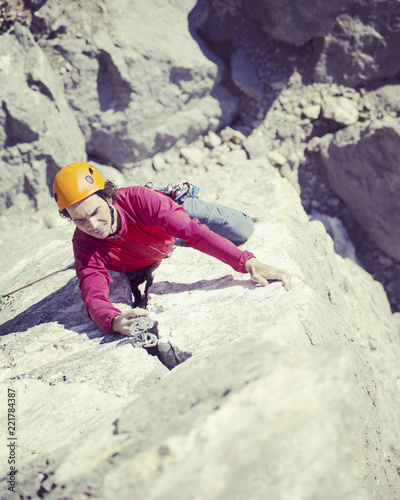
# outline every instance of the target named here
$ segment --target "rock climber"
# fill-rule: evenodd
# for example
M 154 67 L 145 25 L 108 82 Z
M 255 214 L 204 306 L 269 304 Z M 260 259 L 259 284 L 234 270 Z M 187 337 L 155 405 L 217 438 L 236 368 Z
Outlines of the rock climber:
M 239 211 L 190 197 L 186 203 L 180 204 L 165 194 L 144 186 L 135 186 L 118 189 L 112 181 L 106 181 L 95 167 L 85 162 L 75 162 L 61 169 L 54 178 L 53 195 L 58 207 L 60 215 L 73 221 L 76 227 L 72 240 L 76 271 L 83 300 L 89 317 L 106 333 L 118 333 L 130 337 L 129 328 L 137 316 L 149 314 L 146 310 L 135 306 L 140 305 L 137 299 L 132 309 L 122 312 L 108 300 L 109 289 L 112 279 L 106 270 L 126 273 L 132 284 L 138 276 L 148 276 L 171 251 L 177 239 L 198 250 L 214 257 L 228 264 L 236 271 L 250 274 L 251 280 L 265 287 L 269 280 L 281 280 L 286 290 L 291 290 L 291 276 L 284 271 L 259 262 L 250 251 L 239 249 L 237 245 L 246 241 L 253 231 L 253 220 Z

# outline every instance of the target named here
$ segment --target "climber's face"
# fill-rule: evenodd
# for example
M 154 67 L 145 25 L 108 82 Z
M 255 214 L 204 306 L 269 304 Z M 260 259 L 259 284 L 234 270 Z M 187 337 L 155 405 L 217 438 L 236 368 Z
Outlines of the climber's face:
M 111 216 L 109 207 L 104 199 L 96 194 L 94 194 L 74 204 L 67 208 L 67 210 L 72 220 L 77 227 L 84 232 L 96 238 L 103 239 L 109 236 L 111 232 Z

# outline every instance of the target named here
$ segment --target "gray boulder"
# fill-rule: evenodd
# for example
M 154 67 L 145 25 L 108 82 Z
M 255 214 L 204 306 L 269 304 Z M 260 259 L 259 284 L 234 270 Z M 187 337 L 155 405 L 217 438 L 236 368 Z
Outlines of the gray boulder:
M 332 120 L 340 124 L 345 125 L 349 125 L 353 124 L 357 122 L 359 117 L 357 102 L 355 102 L 342 96 L 326 96 L 323 101 L 322 106 L 322 113 L 324 118 Z
M 78 14 L 73 3 L 67 5 L 59 0 L 50 0 L 35 13 L 37 25 L 44 26 L 42 34 L 57 30 L 62 23 L 67 33 L 62 33 L 52 42 L 42 35 L 41 42 L 51 58 L 57 61 L 62 72 L 68 98 L 85 136 L 88 154 L 97 160 L 120 169 L 132 166 L 140 160 L 149 157 L 176 144 L 183 145 L 196 139 L 200 133 L 229 124 L 237 109 L 237 100 L 220 85 L 221 71 L 217 64 L 208 59 L 192 36 L 188 26 L 188 15 L 195 4 L 194 0 L 166 2 L 159 0 L 149 9 L 147 4 L 138 0 L 103 1 L 98 6 L 89 4 L 82 5 Z
M 2 180 L 0 190 L 0 214 L 15 202 L 17 195 L 27 196 L 34 206 L 39 207 L 48 202 L 51 193 L 52 181 L 59 168 L 78 158 L 86 157 L 83 136 L 64 96 L 62 82 L 54 72 L 44 53 L 35 42 L 29 30 L 16 23 L 11 31 L 1 36 L 0 51 L 0 90 L 2 97 L 2 105 L 0 109 L 0 174 Z
M 316 80 L 323 82 L 337 82 L 352 86 L 358 85 L 373 80 L 377 80 L 394 76 L 400 72 L 400 53 L 398 49 L 400 42 L 400 9 L 398 0 L 383 1 L 379 0 L 367 1 L 361 0 L 353 0 L 344 14 L 338 16 L 332 29 L 322 42 L 322 47 L 314 74 Z
M 400 72 L 400 57 L 398 49 L 400 41 L 400 8 L 397 0 L 343 0 L 336 2 L 321 0 L 282 1 L 276 0 L 249 0 L 243 3 L 243 8 L 251 18 L 261 23 L 264 30 L 273 38 L 299 46 L 303 45 L 311 40 L 315 40 L 315 54 L 316 62 L 314 70 L 314 77 L 316 81 L 329 83 L 334 82 L 355 86 L 369 81 L 392 77 Z
M 382 111 L 383 114 L 388 114 L 390 113 L 400 115 L 400 85 L 391 84 L 381 86 L 367 94 L 368 98 L 372 101 L 377 108 Z
M 400 169 L 398 160 L 400 153 L 400 120 L 392 118 L 386 118 L 380 121 L 352 125 L 334 134 L 328 134 L 322 138 L 320 147 L 323 161 L 327 171 L 329 182 L 332 188 L 343 200 L 354 217 L 378 247 L 396 260 L 400 260 L 400 234 L 398 230 L 400 222 Z
M 298 1 L 294 0 L 248 0 L 242 4 L 249 16 L 261 23 L 264 30 L 275 39 L 301 46 L 316 37 L 322 37 L 328 34 L 332 27 L 336 17 L 342 10 L 345 5 L 349 3 L 349 0 L 341 0 L 333 2 L 328 0 L 302 0 Z
M 231 73 L 232 79 L 235 84 L 244 94 L 253 99 L 258 100 L 262 99 L 264 92 L 264 88 L 262 83 L 258 76 L 257 71 L 255 67 L 249 58 L 245 50 L 239 49 L 234 51 L 231 58 Z

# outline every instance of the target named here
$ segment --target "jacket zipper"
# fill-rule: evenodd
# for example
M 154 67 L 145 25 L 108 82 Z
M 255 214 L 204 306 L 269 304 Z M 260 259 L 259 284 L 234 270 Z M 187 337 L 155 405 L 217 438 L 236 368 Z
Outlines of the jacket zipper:
M 156 251 L 162 255 L 166 255 L 165 253 L 156 248 L 151 245 L 149 245 L 148 248 L 150 248 Z
M 121 239 L 125 242 L 130 246 L 136 250 L 143 255 L 150 258 L 154 258 L 154 256 L 144 251 L 140 248 L 139 248 L 132 243 L 126 239 L 120 236 L 118 237 Z M 167 254 L 152 246 L 153 245 L 148 245 L 148 248 L 150 248 L 156 251 L 160 254 L 164 256 L 168 255 Z

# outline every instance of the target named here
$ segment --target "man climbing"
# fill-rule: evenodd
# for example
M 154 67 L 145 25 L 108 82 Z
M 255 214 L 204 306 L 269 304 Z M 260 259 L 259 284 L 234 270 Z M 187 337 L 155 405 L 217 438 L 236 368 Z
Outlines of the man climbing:
M 73 246 L 75 265 L 83 300 L 89 317 L 106 333 L 118 333 L 129 336 L 129 327 L 139 315 L 148 315 L 144 309 L 135 308 L 122 312 L 108 301 L 109 287 L 112 281 L 107 270 L 126 273 L 132 284 L 138 275 L 150 277 L 151 272 L 171 251 L 176 239 L 183 240 L 187 245 L 227 263 L 235 270 L 242 273 L 249 273 L 253 281 L 263 286 L 267 285 L 269 279 L 282 281 L 286 290 L 291 290 L 291 278 L 287 272 L 259 262 L 251 252 L 241 250 L 234 244 L 244 242 L 252 234 L 253 222 L 245 215 L 218 205 L 192 202 L 187 204 L 188 210 L 166 195 L 146 187 L 136 186 L 119 189 L 110 181 L 105 181 L 96 168 L 86 162 L 75 162 L 61 169 L 54 180 L 53 195 L 62 216 L 71 219 L 76 226 L 73 238 Z M 196 207 L 204 221 L 208 224 L 202 224 L 196 216 Z M 215 205 L 218 217 L 211 217 Z M 238 222 L 229 225 L 229 220 Z M 212 232 L 207 225 L 214 227 Z

